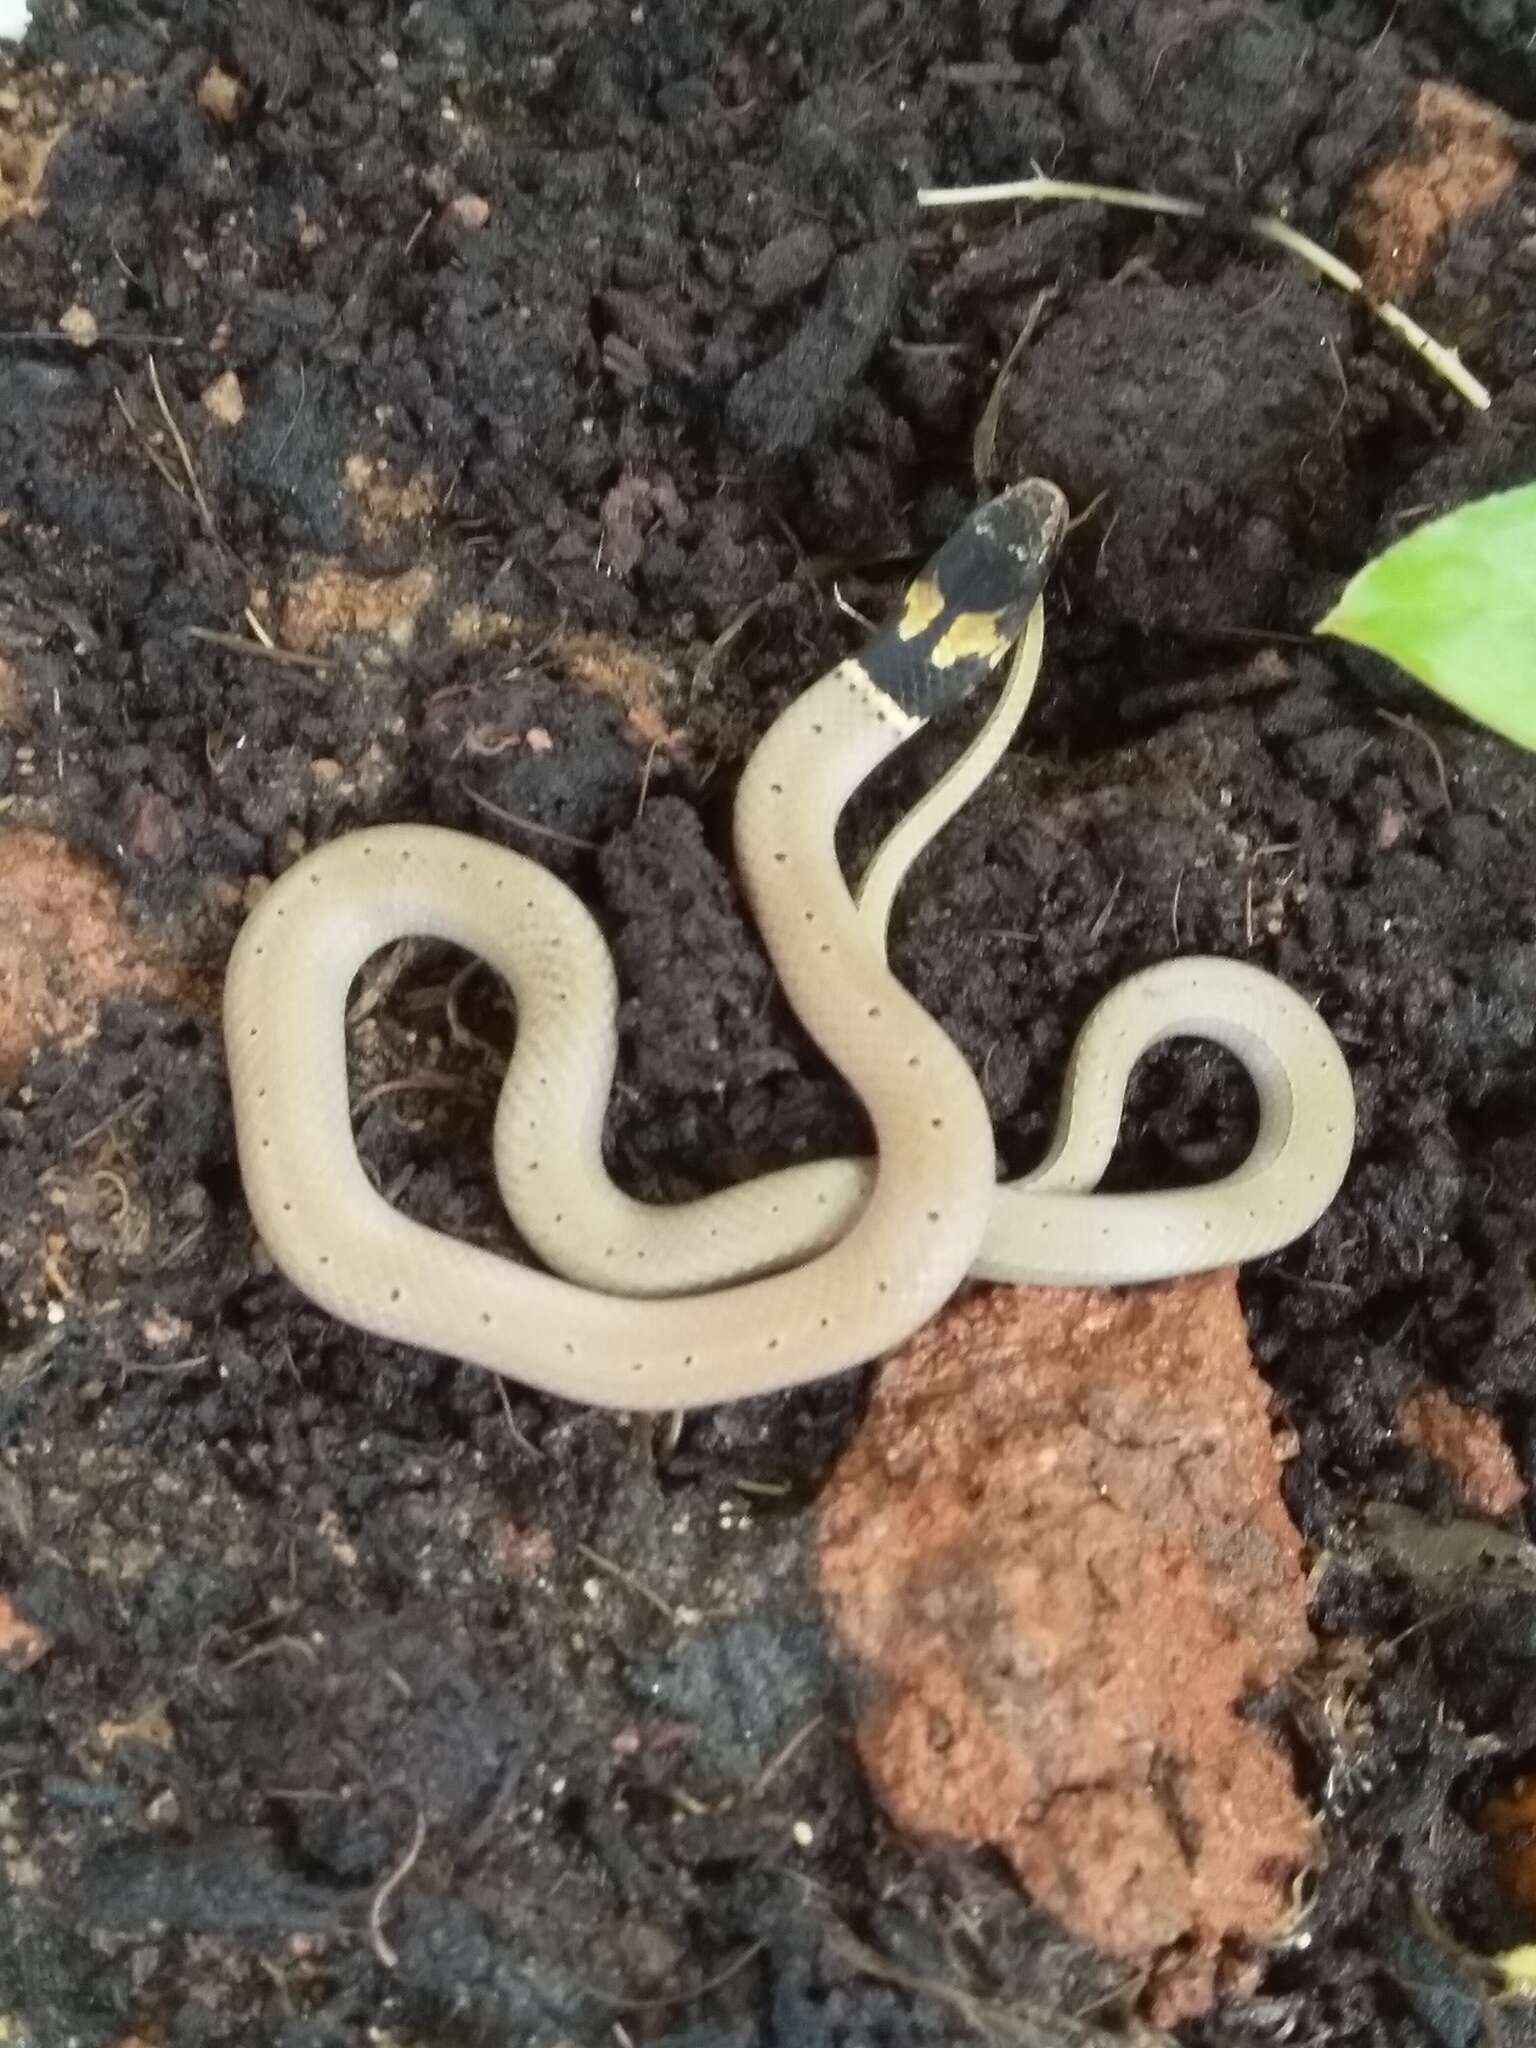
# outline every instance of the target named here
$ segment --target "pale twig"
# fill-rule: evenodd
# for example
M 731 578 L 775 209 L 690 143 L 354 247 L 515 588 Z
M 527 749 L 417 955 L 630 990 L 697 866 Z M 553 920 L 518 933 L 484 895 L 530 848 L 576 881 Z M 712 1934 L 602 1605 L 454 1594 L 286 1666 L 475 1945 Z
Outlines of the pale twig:
M 518 1427 L 515 1420 L 506 1386 L 500 1375 L 493 1375 L 500 1398 L 508 1431 L 517 1445 L 536 1461 L 541 1461 L 543 1454 Z
M 749 1789 L 748 1798 L 757 1798 L 792 1759 L 809 1739 L 824 1723 L 826 1716 L 818 1713 L 800 1727 L 761 1770 Z
M 979 88 L 997 85 L 1016 85 L 1026 76 L 1025 67 L 1018 63 L 1002 61 L 951 62 L 939 67 L 939 75 L 948 84 L 961 88 Z
M 72 335 L 48 330 L 15 329 L 0 331 L 0 343 L 51 343 L 78 349 L 92 349 L 104 343 L 180 348 L 188 345 L 186 337 L 145 333 L 123 329 L 98 329 L 90 341 L 83 343 Z
M 284 1635 L 272 1638 L 249 1649 L 222 1667 L 225 1674 L 231 1674 L 245 1667 L 277 1655 L 295 1655 L 314 1665 L 319 1663 L 319 1656 L 313 1645 L 299 1637 Z
M 165 1362 L 129 1361 L 120 1366 L 120 1376 L 124 1384 L 131 1378 L 137 1376 L 170 1378 L 185 1375 L 205 1368 L 210 1362 L 211 1354 L 197 1354 L 182 1360 Z
M 424 1808 L 415 1804 L 415 1819 L 411 1841 L 406 1853 L 399 1865 L 387 1875 L 375 1893 L 369 1909 L 368 1922 L 371 1943 L 381 1963 L 392 1971 L 398 1966 L 399 1956 L 383 1932 L 383 1915 L 389 1900 L 416 1864 L 425 1842 L 427 1826 Z
M 1398 335 L 1405 345 L 1478 411 L 1488 410 L 1492 402 L 1490 391 L 1463 365 L 1457 352 L 1436 340 L 1401 308 L 1372 294 L 1360 274 L 1314 241 L 1274 217 L 1256 217 L 1251 224 L 1254 233 L 1293 254 L 1349 294 L 1360 299 L 1383 326 Z
M 187 494 L 180 480 L 154 447 L 132 414 L 120 390 L 114 386 L 113 396 L 119 410 L 133 435 L 139 442 L 148 458 L 164 481 L 177 497 L 185 501 Z
M 474 1101 L 481 1092 L 460 1077 L 441 1073 L 431 1069 L 422 1069 L 412 1074 L 379 1082 L 358 1096 L 354 1105 L 354 1115 L 359 1118 L 369 1109 L 392 1094 L 417 1091 L 439 1092 L 456 1096 L 468 1101 Z
M 415 960 L 420 950 L 420 941 L 407 939 L 397 943 L 367 975 L 363 989 L 346 1014 L 346 1025 L 350 1030 L 365 1021 L 393 991 L 400 978 Z
M 834 603 L 837 609 L 847 617 L 853 620 L 868 632 L 876 631 L 875 622 L 857 609 L 843 594 L 837 582 L 833 581 L 831 588 Z
M 669 1996 L 645 1999 L 620 1998 L 591 1985 L 586 1986 L 589 1995 L 615 2010 L 634 2013 L 665 2010 L 681 2004 L 693 2002 L 720 1988 L 742 1972 L 767 1946 L 766 1940 L 760 1938 L 753 1941 L 728 1965 L 713 1976 L 693 1987 Z
M 1062 2010 L 982 1998 L 958 1985 L 911 1971 L 892 1963 L 833 1918 L 823 1926 L 823 1943 L 846 1967 L 919 1996 L 930 1998 L 958 2014 L 982 2040 L 1017 2048 L 1109 2048 L 1126 2037 L 1096 2027 Z M 1176 2048 L 1171 2035 L 1146 2029 L 1137 2037 L 1147 2048 Z
M 1026 201 L 1078 201 L 1093 202 L 1152 213 L 1201 217 L 1206 211 L 1202 202 L 1128 188 L 1060 180 L 1038 175 L 1031 178 L 978 186 L 918 189 L 916 203 L 923 208 Z
M 225 631 L 189 625 L 185 630 L 186 637 L 217 647 L 225 652 L 304 670 L 322 672 L 330 670 L 335 664 L 330 658 L 285 649 Z
M 266 474 L 273 473 L 293 434 L 302 415 L 307 399 L 307 370 L 302 360 L 299 365 L 300 377 L 300 392 L 294 411 L 270 456 L 263 467 Z
M 1254 235 L 1286 250 L 1361 303 L 1429 368 L 1478 411 L 1488 410 L 1492 402 L 1490 392 L 1462 363 L 1456 351 L 1437 341 L 1401 308 L 1372 294 L 1359 273 L 1312 239 L 1272 215 L 1254 215 L 1244 223 Z M 1053 202 L 1084 201 L 1168 216 L 1201 219 L 1209 212 L 1204 203 L 1166 194 L 1039 177 L 982 186 L 920 189 L 916 196 L 919 206 L 934 207 L 1027 201 Z
M 676 1626 L 685 1626 L 694 1618 L 692 1610 L 674 1606 L 636 1575 L 601 1554 L 583 1542 L 577 1541 L 573 1547 L 586 1561 L 653 1606 Z
M 598 843 L 522 817 L 501 807 L 468 786 L 461 783 L 462 791 L 476 806 L 510 826 L 576 849 L 587 851 L 595 850 Z
M 974 478 L 978 488 L 985 488 L 993 469 L 997 433 L 1005 389 L 1019 359 L 1035 334 L 1046 307 L 1058 294 L 1055 287 L 1047 287 L 1038 294 L 1022 327 L 1000 368 L 980 417 L 973 439 L 972 461 Z
M 1071 533 L 1092 519 L 1100 508 L 1109 498 L 1111 492 L 1106 488 L 1096 493 L 1080 511 L 1069 518 L 1065 531 Z
M 770 590 L 749 601 L 739 610 L 705 651 L 695 667 L 690 681 L 684 719 L 691 715 L 697 694 L 708 679 L 719 658 L 774 594 Z
M 1432 736 L 1409 716 L 1378 708 L 1377 716 L 1420 742 L 1427 750 L 1433 761 L 1439 783 L 1444 808 L 1448 813 L 1453 807 L 1449 775 L 1444 755 Z
M 643 769 L 636 811 L 636 823 L 643 815 L 649 790 L 655 760 L 662 743 L 659 739 L 651 741 Z
M 80 1150 L 102 1135 L 120 1121 L 136 1113 L 150 1099 L 152 1091 L 147 1086 L 141 1088 L 106 1116 L 70 1142 L 70 1150 Z
M 478 958 L 471 958 L 450 978 L 444 998 L 444 1019 L 453 1042 L 460 1049 L 477 1053 L 488 1066 L 494 1066 L 502 1057 L 497 1047 L 466 1024 L 460 1013 L 460 1005 L 464 989 L 480 970 L 482 964 Z
M 207 536 L 219 546 L 223 544 L 191 456 L 190 448 L 168 404 L 153 353 L 147 355 L 147 366 L 157 405 L 173 440 Z
M 1121 894 L 1125 879 L 1125 874 L 1123 869 L 1118 875 L 1106 901 L 1089 931 L 1087 941 L 1090 946 L 1096 943 L 1102 936 Z

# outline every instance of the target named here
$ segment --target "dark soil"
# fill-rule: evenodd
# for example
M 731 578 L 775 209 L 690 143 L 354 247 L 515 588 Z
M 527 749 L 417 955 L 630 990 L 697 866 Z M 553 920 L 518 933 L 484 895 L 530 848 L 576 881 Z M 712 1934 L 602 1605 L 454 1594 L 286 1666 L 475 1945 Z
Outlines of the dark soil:
M 971 444 L 998 366 L 1046 286 L 1055 292 L 1003 398 L 992 473 L 1052 473 L 1085 508 L 1057 584 L 1047 685 L 1028 740 L 914 878 L 894 943 L 899 970 L 976 1062 L 1011 1169 L 1039 1153 L 1075 1026 L 1125 972 L 1181 948 L 1251 957 L 1318 999 L 1353 1064 L 1361 1140 L 1347 1188 L 1311 1238 L 1245 1275 L 1255 1346 L 1299 1445 L 1290 1503 L 1319 1552 L 1318 1628 L 1364 1638 L 1355 1678 L 1299 1683 L 1280 1721 L 1320 1820 L 1319 1869 L 1305 1931 L 1191 2041 L 1469 2045 L 1485 2024 L 1475 1976 L 1454 1955 L 1524 1938 L 1472 1816 L 1496 1781 L 1536 1752 L 1536 1596 L 1519 1573 L 1432 1572 L 1349 1533 L 1367 1501 L 1446 1515 L 1456 1490 L 1393 1430 L 1395 1403 L 1430 1383 L 1489 1411 L 1536 1470 L 1536 773 L 1369 662 L 1301 640 L 1344 574 L 1414 517 L 1536 472 L 1534 184 L 1453 231 L 1415 307 L 1496 391 L 1483 418 L 1432 382 L 1367 316 L 1237 235 L 1102 212 L 919 214 L 912 188 L 1051 169 L 1273 208 L 1332 244 L 1361 166 L 1401 147 L 1411 82 L 1443 74 L 1536 118 L 1536 67 L 1525 0 L 1196 5 L 1194 0 L 829 0 L 216 5 L 44 0 L 20 64 L 72 109 L 36 215 L 0 226 L 0 652 L 24 650 L 22 719 L 0 731 L 9 814 L 93 848 L 213 989 L 251 877 L 362 821 L 430 818 L 503 838 L 575 879 L 611 932 L 628 999 L 611 1157 L 628 1185 L 663 1196 L 859 1139 L 859 1116 L 776 1001 L 725 859 L 734 773 L 779 707 L 860 637 L 831 592 L 875 612 L 975 495 Z M 44 1049 L 0 1109 L 0 1559 L 16 1608 L 54 1643 L 41 1667 L 0 1679 L 0 2039 L 109 2048 L 136 2026 L 163 2047 L 359 2048 L 365 2042 L 882 2048 L 1103 2039 L 1122 1971 L 1076 1948 L 979 1856 L 919 1853 L 881 1823 L 845 1740 L 850 1703 L 807 1582 L 812 1496 L 861 1411 L 860 1378 L 691 1418 L 676 1436 L 504 1390 L 486 1374 L 368 1340 L 306 1308 L 257 1256 L 242 1206 L 213 1006 L 115 1004 L 87 1051 Z M 511 1022 L 487 977 L 421 951 L 382 1009 L 365 1081 L 449 1080 L 374 1096 L 359 1132 L 371 1168 L 440 1225 L 498 1235 L 483 1129 Z M 294 670 L 199 642 L 325 559 L 365 576 L 435 572 L 410 645 L 342 637 L 329 669 Z M 1127 1185 L 1222 1171 L 1247 1142 L 1247 1087 L 1220 1057 L 1190 1051 L 1146 1064 L 1116 1171 Z M 550 643 L 562 628 L 614 636 L 654 658 L 679 746 L 651 751 L 615 703 L 573 690 Z M 853 859 L 959 743 L 932 732 L 855 808 Z M 341 479 L 358 455 L 433 488 L 427 519 L 370 523 Z M 209 514 L 152 466 L 150 352 L 189 441 Z M 75 1295 L 56 1326 L 26 1296 L 50 1231 Z M 197 395 L 232 367 L 247 403 L 238 433 L 211 428 Z M 486 720 L 554 736 L 550 750 L 465 754 Z M 497 649 L 449 632 L 470 603 L 516 622 Z M 195 100 L 214 59 L 242 88 L 229 126 Z M 84 350 L 49 332 L 78 303 L 101 330 Z M 888 1980 L 859 1967 L 837 1926 L 889 1959 Z M 469 793 L 598 852 L 502 823 Z M 368 1921 L 421 1823 L 422 1855 Z M 477 230 L 448 201 L 490 202 Z

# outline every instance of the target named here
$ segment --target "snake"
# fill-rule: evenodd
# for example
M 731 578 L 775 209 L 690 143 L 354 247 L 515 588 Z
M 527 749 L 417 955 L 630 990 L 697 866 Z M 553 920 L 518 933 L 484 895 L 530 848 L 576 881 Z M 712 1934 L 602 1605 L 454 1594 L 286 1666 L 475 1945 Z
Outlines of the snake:
M 276 1268 L 313 1304 L 363 1332 L 482 1366 L 545 1395 L 605 1408 L 672 1412 L 799 1387 L 889 1354 L 968 1282 L 1120 1286 L 1216 1269 L 1273 1252 L 1314 1226 L 1341 1186 L 1353 1151 L 1354 1103 L 1348 1068 L 1333 1034 L 1301 994 L 1247 962 L 1211 957 L 1165 959 L 1129 976 L 1094 1008 L 1073 1045 L 1051 1148 L 1033 1173 L 999 1186 L 993 1130 L 979 1083 L 957 1046 L 892 973 L 885 946 L 890 909 L 906 869 L 1006 749 L 1041 665 L 1044 590 L 1069 521 L 1061 491 L 1029 477 L 972 511 L 909 585 L 893 622 L 805 688 L 772 723 L 744 767 L 732 812 L 735 859 L 754 920 L 791 1009 L 867 1112 L 873 1156 L 798 1163 L 675 1205 L 633 1199 L 606 1172 L 601 1136 L 618 1050 L 618 982 L 603 931 L 575 892 L 536 860 L 473 835 L 422 822 L 358 828 L 302 856 L 265 890 L 237 936 L 226 973 L 222 1016 L 240 1172 L 254 1228 Z M 534 1266 L 407 1217 L 376 1188 L 357 1153 L 349 1091 L 345 1009 L 356 974 L 381 949 L 407 936 L 447 941 L 485 960 L 511 989 L 517 1029 L 490 1136 L 496 1183 Z M 1258 1102 L 1257 1132 L 1246 1158 L 1221 1180 L 1158 1192 L 1095 1193 L 1114 1151 L 1132 1069 L 1150 1047 L 1186 1035 L 1218 1042 L 1247 1068 Z M 930 720 L 955 711 L 1012 651 L 1015 656 L 994 710 L 954 766 L 895 827 L 854 891 L 840 869 L 835 830 L 852 793 Z

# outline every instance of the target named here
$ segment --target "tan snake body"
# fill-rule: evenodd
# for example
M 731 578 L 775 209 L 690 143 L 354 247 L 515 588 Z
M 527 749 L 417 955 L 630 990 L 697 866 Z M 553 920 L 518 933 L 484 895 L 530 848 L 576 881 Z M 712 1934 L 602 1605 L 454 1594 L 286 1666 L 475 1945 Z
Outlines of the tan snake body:
M 521 855 L 439 827 L 391 826 L 349 834 L 299 861 L 264 896 L 236 943 L 225 985 L 225 1027 L 242 1174 L 255 1224 L 276 1264 L 312 1300 L 355 1326 L 481 1364 L 549 1393 L 604 1406 L 673 1410 L 790 1387 L 865 1361 L 903 1341 L 970 1275 L 1018 1281 L 1119 1282 L 1208 1268 L 1274 1249 L 1311 1225 L 1333 1197 L 1350 1157 L 1354 1112 L 1347 1070 L 1328 1030 L 1295 993 L 1241 962 L 1181 959 L 1133 976 L 1094 1011 L 1074 1050 L 1056 1141 L 1046 1162 L 1024 1181 L 998 1189 L 991 1127 L 977 1083 L 950 1040 L 893 978 L 884 955 L 885 918 L 896 879 L 1004 742 L 985 734 L 876 861 L 856 906 L 836 864 L 835 824 L 852 791 L 912 732 L 992 669 L 1029 622 L 1015 677 L 1025 698 L 1039 651 L 1038 598 L 1066 521 L 1060 493 L 1031 480 L 975 514 L 912 586 L 897 624 L 810 687 L 774 724 L 747 766 L 734 810 L 737 859 L 762 937 L 795 1013 L 864 1103 L 875 1135 L 875 1161 L 834 1160 L 784 1170 L 675 1208 L 638 1203 L 613 1186 L 603 1167 L 600 1138 L 616 1048 L 617 997 L 611 961 L 597 924 L 566 885 Z M 512 986 L 518 1031 L 493 1133 L 498 1184 L 526 1242 L 564 1277 L 539 1272 L 405 1218 L 373 1188 L 357 1156 L 348 1097 L 344 1015 L 351 980 L 376 949 L 408 934 L 446 939 L 485 958 Z M 1217 1038 L 1246 1064 L 1259 1094 L 1260 1132 L 1244 1166 L 1213 1186 L 1144 1195 L 1090 1195 L 1113 1150 L 1129 1070 L 1147 1045 L 1184 1033 Z

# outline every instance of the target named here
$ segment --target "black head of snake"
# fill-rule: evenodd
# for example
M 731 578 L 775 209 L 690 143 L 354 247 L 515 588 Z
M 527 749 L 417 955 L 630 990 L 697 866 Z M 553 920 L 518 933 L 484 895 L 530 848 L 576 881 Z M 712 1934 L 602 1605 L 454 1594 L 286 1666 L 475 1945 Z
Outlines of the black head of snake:
M 900 616 L 858 658 L 867 677 L 910 715 L 925 720 L 956 707 L 997 665 L 1018 639 L 1051 571 L 1068 525 L 1068 504 L 1058 487 L 1045 480 L 1031 477 L 980 507 L 953 533 L 909 587 Z

